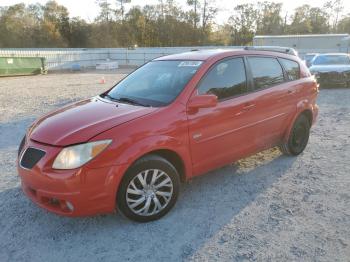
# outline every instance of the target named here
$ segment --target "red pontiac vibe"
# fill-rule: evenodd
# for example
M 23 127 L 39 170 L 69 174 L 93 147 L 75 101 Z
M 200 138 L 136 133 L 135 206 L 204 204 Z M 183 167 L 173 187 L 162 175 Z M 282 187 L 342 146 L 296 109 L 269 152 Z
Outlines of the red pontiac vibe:
M 301 60 L 296 56 L 285 51 L 263 51 L 256 48 L 196 51 L 158 58 L 142 66 L 103 94 L 65 107 L 48 114 L 38 120 L 30 127 L 19 148 L 18 157 L 18 169 L 24 193 L 38 205 L 57 214 L 69 216 L 82 216 L 113 212 L 116 208 L 129 218 L 141 222 L 155 220 L 165 215 L 174 205 L 178 197 L 180 181 L 185 181 L 214 169 L 274 146 L 279 146 L 283 154 L 298 155 L 305 149 L 308 141 L 310 128 L 315 121 L 318 111 L 316 100 L 318 89 L 317 83 Z

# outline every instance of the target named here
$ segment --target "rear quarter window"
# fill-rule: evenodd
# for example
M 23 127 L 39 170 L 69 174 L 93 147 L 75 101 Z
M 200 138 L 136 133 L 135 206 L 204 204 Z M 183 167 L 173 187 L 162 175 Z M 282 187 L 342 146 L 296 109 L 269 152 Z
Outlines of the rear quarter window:
M 284 76 L 282 68 L 280 64 L 276 58 L 270 57 L 247 57 L 248 62 L 250 67 L 253 80 L 254 84 L 254 89 L 257 90 L 267 88 L 284 82 Z
M 288 59 L 279 58 L 279 59 L 283 66 L 287 74 L 288 80 L 291 81 L 295 80 L 300 79 L 300 70 L 299 63 L 296 62 Z

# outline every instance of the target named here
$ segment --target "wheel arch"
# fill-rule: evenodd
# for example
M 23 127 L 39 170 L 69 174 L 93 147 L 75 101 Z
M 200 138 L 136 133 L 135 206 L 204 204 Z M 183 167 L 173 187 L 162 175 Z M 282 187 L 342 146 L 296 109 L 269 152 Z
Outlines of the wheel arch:
M 313 115 L 311 110 L 310 109 L 306 109 L 304 110 L 303 111 L 299 113 L 298 117 L 301 115 L 305 115 L 309 121 L 310 126 L 310 128 L 313 122 Z
M 165 159 L 171 163 L 176 169 L 180 177 L 180 179 L 182 182 L 186 181 L 186 171 L 184 162 L 180 155 L 176 152 L 172 150 L 168 149 L 157 149 L 159 150 L 154 150 L 142 156 L 141 158 L 147 155 L 157 155 Z
M 305 115 L 309 121 L 311 128 L 313 121 L 313 114 L 311 109 L 307 107 L 302 107 L 304 108 L 299 108 L 299 109 L 295 115 L 294 116 L 288 127 L 287 131 L 286 131 L 284 136 L 283 139 L 284 141 L 288 141 L 289 136 L 293 126 L 297 118 L 301 115 Z
M 126 172 L 139 160 L 147 156 L 152 155 L 156 155 L 163 158 L 171 163 L 176 169 L 179 175 L 179 177 L 182 182 L 186 181 L 187 177 L 185 163 L 180 154 L 175 151 L 168 148 L 159 148 L 161 149 L 156 149 L 148 151 L 134 159 L 134 161 L 132 161 L 127 169 L 123 175 L 124 178 Z

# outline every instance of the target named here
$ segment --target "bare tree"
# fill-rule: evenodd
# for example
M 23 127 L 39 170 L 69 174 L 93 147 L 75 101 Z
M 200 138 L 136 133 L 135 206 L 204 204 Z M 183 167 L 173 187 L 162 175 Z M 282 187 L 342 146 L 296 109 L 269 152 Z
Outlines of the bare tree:
M 334 32 L 337 31 L 338 21 L 339 21 L 339 17 L 344 8 L 342 0 L 332 0 L 327 2 L 326 2 L 324 6 L 324 9 L 326 9 L 332 21 L 330 21 L 332 24 L 332 26 L 331 26 Z
M 131 0 L 117 0 L 117 5 L 118 3 L 120 7 L 121 19 L 124 20 L 125 8 L 124 4 L 132 3 L 131 2 Z
M 214 6 L 215 2 L 215 0 L 203 0 L 202 9 L 202 44 L 204 41 L 208 30 L 208 26 L 210 22 L 214 19 L 219 9 Z
M 200 8 L 200 5 L 199 0 L 187 0 L 187 4 L 190 6 L 193 6 L 193 10 L 191 14 L 191 17 L 193 21 L 193 27 L 196 28 L 197 28 L 197 25 L 200 19 L 199 16 L 198 12 L 198 8 Z

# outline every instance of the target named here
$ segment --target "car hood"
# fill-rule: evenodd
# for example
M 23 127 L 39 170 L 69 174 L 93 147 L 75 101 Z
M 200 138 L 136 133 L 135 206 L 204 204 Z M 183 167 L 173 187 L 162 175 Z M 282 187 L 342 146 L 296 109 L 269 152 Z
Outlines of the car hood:
M 35 122 L 29 133 L 30 138 L 38 142 L 58 146 L 64 146 L 86 142 L 93 137 L 111 128 L 153 112 L 156 108 L 136 106 L 132 105 L 112 102 L 97 97 L 90 99 L 81 101 L 67 106 L 46 115 Z
M 327 72 L 343 72 L 350 71 L 350 65 L 344 64 L 346 65 L 314 65 L 309 68 L 310 72 L 318 72 L 322 73 Z

